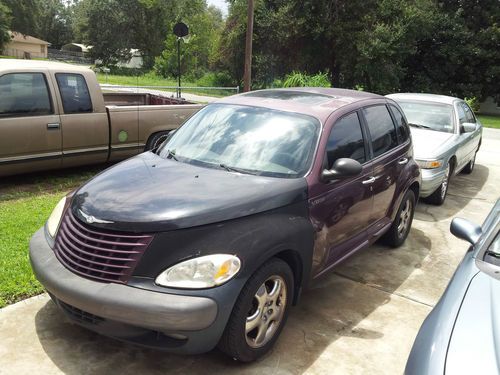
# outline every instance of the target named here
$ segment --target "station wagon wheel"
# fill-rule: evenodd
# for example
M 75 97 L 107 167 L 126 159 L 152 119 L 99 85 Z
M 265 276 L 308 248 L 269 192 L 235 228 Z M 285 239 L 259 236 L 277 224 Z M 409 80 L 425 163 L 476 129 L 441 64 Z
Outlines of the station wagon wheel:
M 247 315 L 245 328 L 246 334 L 246 340 L 248 345 L 253 348 L 258 348 L 264 346 L 272 338 L 280 324 L 283 317 L 287 296 L 286 283 L 282 277 L 275 275 L 265 281 L 259 288 L 253 299 L 252 306 Z
M 402 200 L 394 220 L 389 230 L 382 238 L 387 245 L 394 247 L 398 247 L 402 245 L 406 239 L 409 233 L 414 215 L 415 203 L 416 201 L 414 192 L 412 190 L 408 190 Z
M 293 294 L 293 274 L 288 264 L 279 258 L 272 258 L 263 265 L 248 279 L 237 300 L 218 346 L 220 350 L 237 360 L 244 362 L 253 361 L 262 356 L 270 350 L 281 332 L 286 321 Z

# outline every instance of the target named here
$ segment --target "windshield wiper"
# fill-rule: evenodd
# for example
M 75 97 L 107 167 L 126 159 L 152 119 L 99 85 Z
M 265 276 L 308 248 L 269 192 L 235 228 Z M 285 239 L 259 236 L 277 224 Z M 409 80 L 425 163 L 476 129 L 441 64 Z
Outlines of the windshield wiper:
M 235 172 L 246 174 L 255 174 L 253 173 L 252 173 L 247 170 L 242 169 L 226 165 L 227 164 L 220 163 L 219 166 L 220 167 L 226 170 L 226 171 L 230 171 Z
M 178 161 L 178 159 L 175 155 L 175 151 L 171 151 L 169 148 L 167 151 L 167 158 L 171 159 L 175 159 L 173 160 Z
M 424 125 L 412 123 L 408 123 L 409 126 L 418 128 L 431 129 L 431 127 Z

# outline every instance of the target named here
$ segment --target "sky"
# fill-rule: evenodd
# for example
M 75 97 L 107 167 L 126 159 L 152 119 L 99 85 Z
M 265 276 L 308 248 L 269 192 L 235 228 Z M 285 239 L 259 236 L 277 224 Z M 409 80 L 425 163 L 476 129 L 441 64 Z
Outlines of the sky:
M 219 8 L 222 12 L 224 16 L 227 16 L 228 12 L 228 5 L 225 0 L 207 0 L 207 4 L 209 5 L 213 5 Z

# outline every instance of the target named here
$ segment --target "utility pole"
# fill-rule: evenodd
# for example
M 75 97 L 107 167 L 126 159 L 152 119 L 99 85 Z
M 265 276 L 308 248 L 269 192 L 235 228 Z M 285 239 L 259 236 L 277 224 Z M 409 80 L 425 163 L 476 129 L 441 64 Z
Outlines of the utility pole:
M 254 10 L 254 0 L 248 0 L 247 26 L 246 37 L 245 55 L 244 72 L 244 92 L 250 91 L 251 87 L 251 74 L 252 52 L 252 42 L 253 32 Z

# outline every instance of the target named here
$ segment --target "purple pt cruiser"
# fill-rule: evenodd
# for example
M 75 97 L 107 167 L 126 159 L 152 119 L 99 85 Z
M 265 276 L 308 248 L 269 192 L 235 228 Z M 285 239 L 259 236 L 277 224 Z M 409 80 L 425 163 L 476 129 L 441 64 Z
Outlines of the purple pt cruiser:
M 107 336 L 176 353 L 202 353 L 217 347 L 235 359 L 246 362 L 259 358 L 273 346 L 285 324 L 290 309 L 310 282 L 356 252 L 381 239 L 393 247 L 400 246 L 408 236 L 420 187 L 420 171 L 414 159 L 410 132 L 401 109 L 393 100 L 370 93 L 339 89 L 296 88 L 256 91 L 226 98 L 205 107 L 189 119 L 156 149 L 139 155 L 107 169 L 61 200 L 44 226 L 33 237 L 30 244 L 30 259 L 36 276 L 65 315 L 73 322 Z

